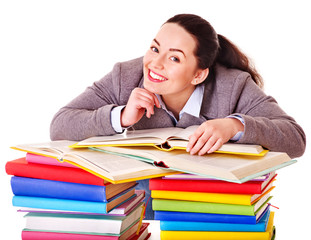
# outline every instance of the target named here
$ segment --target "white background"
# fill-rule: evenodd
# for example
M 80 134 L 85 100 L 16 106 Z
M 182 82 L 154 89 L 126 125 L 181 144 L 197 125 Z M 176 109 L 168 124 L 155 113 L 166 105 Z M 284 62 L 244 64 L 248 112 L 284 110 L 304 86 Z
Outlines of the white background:
M 28 143 L 49 141 L 49 124 L 57 110 L 83 91 L 88 86 L 102 77 L 112 69 L 114 63 L 142 56 L 162 24 L 170 17 L 179 13 L 195 13 L 210 21 L 218 33 L 222 34 L 230 39 L 252 58 L 265 81 L 265 91 L 276 98 L 282 108 L 302 126 L 309 137 L 311 133 L 310 114 L 310 47 L 310 18 L 308 1 L 238 1 L 182 1 L 178 0 L 136 1 L 82 1 L 78 0 L 72 1 L 61 0 L 45 1 L 20 1 L 0 1 L 0 48 L 1 146 L 1 205 L 1 218 L 5 220 L 1 225 L 0 234 L 7 239 L 20 239 L 20 233 L 25 221 L 11 204 L 10 177 L 5 174 L 5 162 L 25 155 L 8 147 L 20 143 Z M 277 228 L 278 239 L 304 239 L 309 233 L 309 218 L 311 213 L 308 201 L 310 182 L 310 149 L 308 146 L 305 155 L 298 159 L 298 163 L 287 168 L 280 170 L 272 203 L 280 208 L 276 213 L 275 224 Z

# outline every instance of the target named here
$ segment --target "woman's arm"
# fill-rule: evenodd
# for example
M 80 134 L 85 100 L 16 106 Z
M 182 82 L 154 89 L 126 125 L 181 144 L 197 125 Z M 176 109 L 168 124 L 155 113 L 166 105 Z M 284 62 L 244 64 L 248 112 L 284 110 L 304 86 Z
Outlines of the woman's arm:
M 142 77 L 142 59 L 140 58 L 123 63 L 117 63 L 114 67 L 112 71 L 103 78 L 89 87 L 81 94 L 64 107 L 59 110 L 54 117 L 51 123 L 50 130 L 50 136 L 52 140 L 58 140 L 65 139 L 78 141 L 90 137 L 100 135 L 110 135 L 116 133 L 111 124 L 111 110 L 115 107 L 121 105 L 125 105 L 127 101 L 132 89 L 138 85 Z
M 292 117 L 288 116 L 271 96 L 267 96 L 254 82 L 251 78 L 249 74 L 245 72 L 228 70 L 221 69 L 218 79 L 216 79 L 216 86 L 213 91 L 207 94 L 213 96 L 214 99 L 207 99 L 206 102 L 211 102 L 218 113 L 218 119 L 210 120 L 201 125 L 196 134 L 191 136 L 191 141 L 189 145 L 189 151 L 198 152 L 209 152 L 217 150 L 221 145 L 229 140 L 230 136 L 237 131 L 236 127 L 228 122 L 224 122 L 224 117 L 236 114 L 243 118 L 244 126 L 244 133 L 237 143 L 258 144 L 273 151 L 285 152 L 291 157 L 299 157 L 304 153 L 306 145 L 306 137 L 303 130 Z M 208 143 L 209 136 L 213 137 L 212 141 L 214 145 Z M 203 142 L 208 146 L 204 148 L 205 146 Z M 198 143 L 197 147 L 194 145 Z M 201 136 L 204 137 L 200 140 Z

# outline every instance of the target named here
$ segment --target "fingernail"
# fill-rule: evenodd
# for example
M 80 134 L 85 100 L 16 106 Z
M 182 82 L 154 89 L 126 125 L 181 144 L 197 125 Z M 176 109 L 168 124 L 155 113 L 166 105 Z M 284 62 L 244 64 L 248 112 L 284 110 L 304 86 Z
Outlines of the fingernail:
M 186 148 L 186 151 L 189 152 L 190 150 L 190 148 Z

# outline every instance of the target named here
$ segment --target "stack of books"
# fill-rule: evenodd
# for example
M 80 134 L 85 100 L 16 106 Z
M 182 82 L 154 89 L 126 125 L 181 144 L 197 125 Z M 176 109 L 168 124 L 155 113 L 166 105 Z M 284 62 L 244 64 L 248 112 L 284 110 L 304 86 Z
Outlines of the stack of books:
M 56 159 L 35 154 L 27 153 L 25 157 L 11 161 L 6 163 L 6 171 L 8 175 L 13 175 L 11 178 L 11 184 L 13 195 L 13 206 L 20 207 L 19 212 L 25 212 L 26 226 L 22 233 L 22 240 L 39 239 L 145 239 L 149 238 L 148 227 L 148 223 L 141 223 L 144 212 L 144 204 L 143 202 L 145 195 L 144 191 L 135 189 L 137 182 L 133 181 L 117 184 L 113 184 L 95 175 L 68 163 L 60 163 Z
M 275 229 L 273 225 L 274 216 L 274 212 L 270 211 L 270 206 L 269 202 L 272 197 L 271 192 L 274 188 L 273 183 L 277 174 L 272 173 L 241 184 L 204 178 L 189 174 L 178 174 L 155 179 L 151 179 L 149 184 L 151 192 L 152 202 L 152 207 L 155 212 L 155 220 L 160 220 L 161 240 L 176 239 L 180 240 L 185 239 L 238 240 L 246 239 L 259 240 L 270 240 L 274 238 Z

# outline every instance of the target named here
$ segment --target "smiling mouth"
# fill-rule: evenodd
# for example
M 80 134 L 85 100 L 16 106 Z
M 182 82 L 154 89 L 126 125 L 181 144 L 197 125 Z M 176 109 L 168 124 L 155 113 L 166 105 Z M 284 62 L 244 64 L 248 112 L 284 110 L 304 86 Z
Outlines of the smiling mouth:
M 154 72 L 150 70 L 149 71 L 148 77 L 150 81 L 155 82 L 163 82 L 168 80 L 168 79 L 162 76 L 157 74 Z

